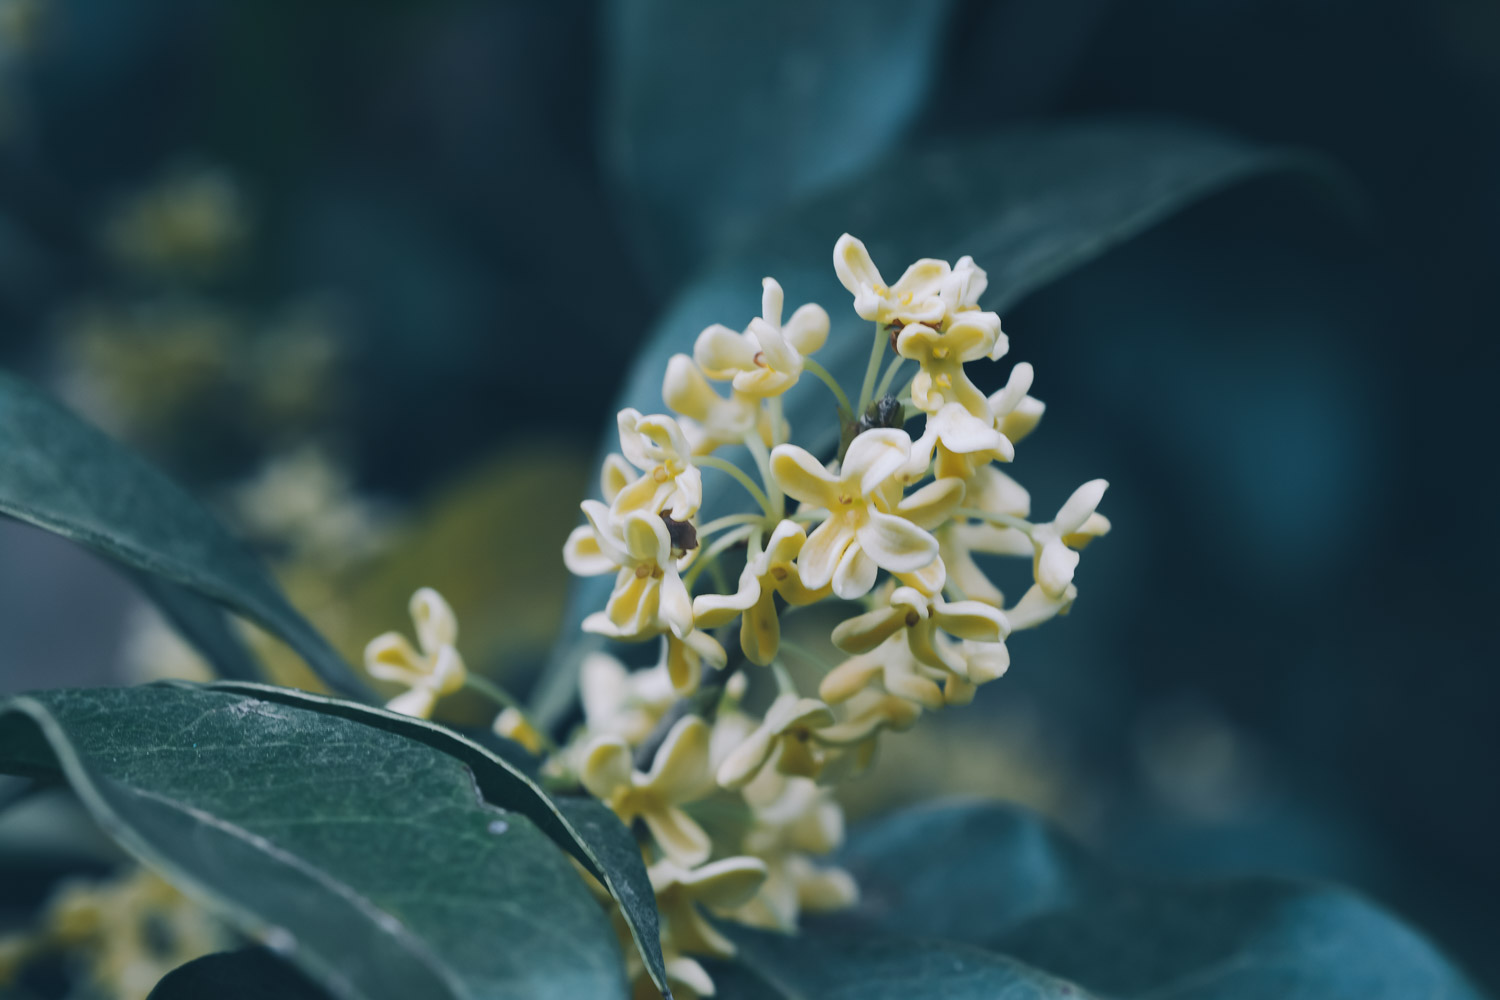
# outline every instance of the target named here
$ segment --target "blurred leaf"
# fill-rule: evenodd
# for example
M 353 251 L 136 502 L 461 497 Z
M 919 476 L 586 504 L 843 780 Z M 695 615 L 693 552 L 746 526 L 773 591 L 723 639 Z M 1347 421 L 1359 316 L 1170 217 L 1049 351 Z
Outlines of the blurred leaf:
M 269 685 L 229 682 L 212 685 L 213 690 L 231 692 L 312 711 L 370 726 L 422 743 L 462 762 L 470 769 L 481 794 L 491 803 L 524 816 L 595 876 L 619 903 L 641 955 L 656 982 L 665 985 L 665 967 L 660 947 L 658 911 L 642 856 L 634 836 L 603 803 L 588 797 L 550 796 L 513 762 L 444 726 L 384 710 Z
M 610 922 L 564 857 L 524 815 L 486 803 L 464 763 L 413 740 L 325 713 L 184 684 L 171 686 L 48 692 L 0 702 L 0 772 L 62 773 L 102 827 L 138 859 L 213 907 L 250 936 L 285 944 L 292 961 L 331 992 L 366 1000 L 624 997 L 622 966 Z
M 921 925 L 910 924 L 903 939 L 866 934 L 805 934 L 790 936 L 735 928 L 729 932 L 739 951 L 735 960 L 740 977 L 729 976 L 725 1000 L 783 1000 L 817 997 L 821 1000 L 904 1000 L 915 997 L 939 997 L 954 1000 L 1090 1000 L 1092 994 L 998 954 L 962 944 L 921 940 Z
M 629 222 L 660 285 L 666 287 L 709 255 L 750 235 L 766 211 L 799 199 L 855 171 L 894 146 L 922 108 L 949 20 L 950 0 L 913 4 L 890 0 L 829 0 L 815 5 L 794 0 L 728 0 L 708 4 L 686 0 L 617 0 L 607 6 L 605 86 L 605 159 L 627 199 Z
M 982 306 L 998 311 L 1184 207 L 1239 181 L 1274 170 L 1327 170 L 1321 162 L 1302 155 L 1263 148 L 1192 126 L 1143 121 L 1099 121 L 1067 125 L 1029 127 L 900 154 L 857 179 L 773 219 L 755 238 L 687 285 L 657 324 L 627 378 L 618 403 L 650 412 L 662 410 L 661 383 L 670 356 L 690 352 L 700 330 L 718 321 L 738 330 L 759 312 L 762 277 L 773 276 L 785 287 L 788 311 L 810 300 L 828 307 L 833 323 L 827 345 L 814 356 L 847 388 L 856 391 L 870 351 L 872 328 L 856 317 L 832 267 L 832 248 L 842 232 L 863 238 L 887 279 L 894 280 L 908 263 L 924 255 L 948 259 L 971 254 L 990 278 Z M 603 606 L 613 580 L 607 576 L 575 581 L 560 644 L 534 698 L 537 716 L 546 723 L 561 717 L 573 698 L 577 660 L 593 640 L 578 631 L 585 614 Z M 831 452 L 839 431 L 830 392 L 814 378 L 804 378 L 784 399 L 794 441 L 814 452 Z M 704 475 L 704 516 L 722 513 L 725 495 L 740 488 L 719 473 Z M 605 449 L 618 447 L 607 432 Z
M 208 955 L 179 967 L 161 980 L 146 1000 L 201 1000 L 210 996 L 216 1000 L 326 1000 L 330 996 L 300 973 L 295 967 L 265 948 L 256 947 Z
M 145 572 L 133 571 L 129 575 L 158 608 L 166 619 L 192 646 L 202 653 L 218 676 L 235 680 L 253 680 L 263 676 L 264 669 L 218 605 L 190 590 L 173 585 L 161 578 Z
M 257 560 L 201 505 L 148 463 L 86 424 L 25 381 L 0 372 L 0 512 L 67 537 L 143 573 L 151 573 L 163 581 L 154 592 L 177 586 L 215 600 L 268 629 L 296 649 L 332 688 L 355 696 L 366 689 L 355 673 L 288 602 Z M 191 601 L 173 600 L 164 610 L 176 622 Z M 200 648 L 208 657 L 225 649 L 217 642 Z M 205 637 L 201 628 L 186 633 L 194 642 Z M 191 616 L 201 624 L 203 613 L 195 609 Z M 243 665 L 231 660 L 230 670 Z
M 1117 1000 L 1171 997 L 1175 1000 L 1320 1000 L 1349 997 L 1364 1000 L 1403 1000 L 1414 997 L 1474 1000 L 1480 996 L 1467 979 L 1419 935 L 1359 896 L 1326 886 L 1271 879 L 1242 879 L 1180 885 L 1131 881 L 1108 871 L 1030 813 L 997 804 L 973 803 L 912 810 L 855 832 L 840 860 L 862 886 L 858 909 L 814 924 L 807 935 L 916 934 L 998 952 Z

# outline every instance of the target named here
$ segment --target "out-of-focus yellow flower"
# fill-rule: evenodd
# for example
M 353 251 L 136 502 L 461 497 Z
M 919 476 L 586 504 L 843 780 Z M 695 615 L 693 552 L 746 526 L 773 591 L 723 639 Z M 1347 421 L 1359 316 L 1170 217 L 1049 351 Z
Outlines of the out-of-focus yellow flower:
M 702 719 L 687 715 L 673 726 L 655 755 L 650 772 L 635 771 L 629 746 L 620 737 L 606 736 L 593 741 L 587 749 L 580 777 L 587 791 L 607 804 L 628 827 L 637 817 L 644 821 L 662 852 L 677 864 L 691 868 L 709 859 L 712 844 L 703 829 L 681 809 L 681 805 L 702 798 L 712 790 L 713 782 L 708 770 L 710 728 Z
M 664 402 L 679 416 L 679 423 L 694 455 L 706 454 L 721 446 L 740 443 L 754 431 L 769 448 L 774 440 L 770 417 L 759 405 L 758 399 L 734 389 L 727 399 L 715 391 L 691 357 L 679 353 L 669 360 L 662 390 Z
M 784 295 L 781 286 L 770 277 L 763 280 L 762 316 L 752 319 L 743 335 L 719 324 L 711 325 L 700 334 L 694 346 L 694 359 L 708 378 L 731 381 L 735 391 L 753 397 L 779 396 L 796 383 L 803 369 L 803 359 L 818 350 L 825 342 L 829 328 L 829 317 L 820 305 L 806 304 L 797 309 L 784 325 L 781 321 Z
M 644 511 L 654 514 L 664 511 L 677 521 L 688 521 L 695 515 L 702 500 L 701 471 L 691 463 L 692 451 L 680 426 L 671 417 L 661 414 L 646 416 L 628 407 L 618 414 L 618 425 L 622 451 L 627 461 L 641 471 L 642 475 L 622 487 L 611 501 L 611 513 L 618 518 L 635 511 Z
M 664 927 L 664 936 L 676 950 L 688 954 L 725 958 L 735 955 L 734 945 L 713 927 L 699 909 L 700 905 L 718 910 L 733 909 L 744 904 L 754 896 L 767 878 L 766 863 L 756 857 L 726 857 L 694 868 L 685 868 L 669 859 L 661 860 L 650 866 L 648 872 Z
M 580 691 L 586 729 L 590 734 L 616 736 L 635 746 L 646 738 L 676 698 L 664 665 L 660 664 L 650 669 L 631 672 L 617 659 L 604 653 L 594 652 L 586 656 L 580 668 Z
M 858 435 L 850 446 L 838 474 L 831 473 L 808 452 L 794 445 L 779 445 L 771 454 L 771 472 L 786 494 L 811 507 L 828 511 L 828 515 L 803 544 L 797 563 L 803 586 L 815 592 L 831 584 L 833 592 L 844 599 L 856 599 L 872 589 L 879 568 L 895 573 L 917 572 L 937 559 L 938 544 L 931 534 L 904 518 L 878 508 L 882 488 L 910 459 L 911 439 L 903 430 L 875 429 Z
M 430 718 L 438 699 L 461 690 L 468 675 L 464 663 L 455 647 L 458 631 L 457 621 L 451 608 L 438 592 L 430 588 L 422 588 L 413 594 L 409 606 L 418 639 L 419 651 L 400 633 L 388 632 L 370 641 L 365 650 L 366 672 L 374 678 L 407 686 L 408 690 L 389 701 L 386 707 L 392 711 L 424 719 Z
M 507 706 L 496 717 L 493 724 L 493 731 L 501 737 L 515 741 L 532 754 L 540 755 L 546 747 L 546 742 L 542 735 L 518 708 Z
M 717 782 L 725 788 L 738 789 L 749 783 L 774 756 L 777 769 L 783 773 L 813 777 L 820 772 L 822 763 L 813 742 L 815 732 L 834 723 L 833 713 L 822 701 L 787 693 L 779 696 L 766 712 L 763 720 L 723 762 L 717 770 Z
M 829 596 L 832 586 L 814 590 L 804 585 L 795 562 L 807 539 L 805 529 L 793 521 L 783 520 L 775 528 L 763 551 L 748 560 L 735 593 L 727 595 L 705 594 L 695 598 L 693 604 L 695 621 L 700 628 L 717 628 L 741 616 L 741 646 L 749 661 L 764 666 L 773 660 L 779 648 L 780 629 L 775 600 L 778 595 L 791 607 L 810 605 Z
M 785 932 L 796 931 L 801 912 L 825 912 L 845 908 L 858 900 L 858 889 L 849 873 L 835 867 L 815 865 L 811 857 L 830 854 L 842 844 L 844 833 L 843 812 L 830 791 L 805 778 L 785 776 L 767 768 L 743 790 L 754 820 L 744 836 L 742 850 L 765 861 L 767 878 L 755 897 L 729 914 L 735 919 L 752 925 Z

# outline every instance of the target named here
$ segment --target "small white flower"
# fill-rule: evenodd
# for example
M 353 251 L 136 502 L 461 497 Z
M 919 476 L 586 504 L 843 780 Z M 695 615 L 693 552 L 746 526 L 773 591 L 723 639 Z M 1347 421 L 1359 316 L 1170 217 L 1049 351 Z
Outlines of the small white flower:
M 722 958 L 732 957 L 735 953 L 734 945 L 712 926 L 699 910 L 701 905 L 717 910 L 732 910 L 745 904 L 759 891 L 767 876 L 767 867 L 764 861 L 754 857 L 743 856 L 724 858 L 692 868 L 685 867 L 667 858 L 650 865 L 648 872 L 664 928 L 663 936 L 669 939 L 673 948 L 682 953 Z
M 674 725 L 655 755 L 650 772 L 643 773 L 634 769 L 630 747 L 620 737 L 604 736 L 592 742 L 586 750 L 580 777 L 587 791 L 610 807 L 628 827 L 637 817 L 644 822 L 664 854 L 679 865 L 693 867 L 709 859 L 712 846 L 707 834 L 680 806 L 705 797 L 714 787 L 708 770 L 710 730 L 702 719 L 688 715 Z
M 386 707 L 392 711 L 424 719 L 430 718 L 438 698 L 461 690 L 467 677 L 464 663 L 456 649 L 457 623 L 450 606 L 434 589 L 422 588 L 413 594 L 408 607 L 416 629 L 420 652 L 401 634 L 390 631 L 370 641 L 365 650 L 366 671 L 371 677 L 404 685 L 408 690 L 390 701 Z
M 862 596 L 873 587 L 879 567 L 894 573 L 916 572 L 930 566 L 937 557 L 937 543 L 931 534 L 901 516 L 879 509 L 883 488 L 910 460 L 911 440 L 903 430 L 877 429 L 860 434 L 849 447 L 839 473 L 831 473 L 808 452 L 794 445 L 779 445 L 771 454 L 771 472 L 786 494 L 813 508 L 825 509 L 829 515 L 809 536 L 797 560 L 803 586 L 816 591 L 831 583 L 834 593 L 847 600 Z
M 720 786 L 732 789 L 740 788 L 749 783 L 774 756 L 779 772 L 810 777 L 816 776 L 821 769 L 821 762 L 811 742 L 814 731 L 834 724 L 834 717 L 828 706 L 817 700 L 788 693 L 779 696 L 767 711 L 763 721 L 721 764 L 716 774 Z
M 947 262 L 934 259 L 922 259 L 911 265 L 894 285 L 887 286 L 863 242 L 847 233 L 840 237 L 834 248 L 833 261 L 838 279 L 854 297 L 854 309 L 861 318 L 883 324 L 941 323 L 948 313 L 948 305 L 943 296 L 945 282 L 952 270 Z
M 1047 597 L 1054 599 L 1064 596 L 1072 581 L 1079 559 L 1076 549 L 1081 548 L 1094 538 L 1107 533 L 1110 527 L 1108 520 L 1095 511 L 1109 484 L 1103 479 L 1095 479 L 1078 488 L 1065 503 L 1052 522 L 1033 526 L 1030 539 L 1035 550 L 1034 573 L 1036 583 Z
M 693 630 L 691 599 L 679 573 L 668 528 L 661 515 L 636 511 L 617 518 L 605 504 L 590 500 L 580 505 L 589 521 L 587 528 L 574 529 L 563 552 L 570 570 L 581 575 L 600 575 L 616 570 L 616 583 L 604 611 L 589 615 L 581 626 L 587 631 L 628 642 L 654 637 L 668 631 L 683 639 Z
M 695 516 L 702 501 L 701 471 L 692 464 L 692 452 L 684 432 L 673 418 L 661 414 L 644 416 L 632 407 L 620 411 L 617 418 L 622 451 L 626 460 L 642 472 L 641 476 L 619 490 L 610 506 L 616 518 L 634 511 L 666 512 L 676 521 L 686 521 Z
M 763 666 L 771 663 L 779 648 L 780 628 L 775 598 L 779 595 L 788 605 L 795 607 L 812 604 L 828 596 L 832 588 L 809 589 L 803 583 L 795 562 L 808 539 L 802 526 L 790 520 L 783 520 L 776 527 L 762 552 L 747 561 L 735 593 L 727 595 L 705 594 L 695 598 L 693 604 L 695 620 L 700 629 L 717 628 L 741 616 L 741 647 L 750 661 Z
M 763 280 L 762 316 L 752 319 L 743 335 L 717 323 L 709 327 L 699 335 L 694 348 L 694 358 L 707 376 L 717 380 L 732 380 L 734 391 L 756 397 L 779 396 L 796 383 L 803 369 L 803 359 L 820 348 L 826 340 L 829 324 L 827 313 L 817 304 L 806 304 L 797 309 L 786 323 L 782 325 L 783 293 L 780 285 L 770 277 Z
M 756 398 L 732 389 L 729 398 L 718 395 L 691 357 L 680 353 L 669 360 L 662 391 L 666 405 L 680 416 L 679 422 L 694 455 L 706 454 L 721 446 L 740 443 L 751 433 L 758 433 L 768 448 L 773 440 L 769 417 L 762 411 Z

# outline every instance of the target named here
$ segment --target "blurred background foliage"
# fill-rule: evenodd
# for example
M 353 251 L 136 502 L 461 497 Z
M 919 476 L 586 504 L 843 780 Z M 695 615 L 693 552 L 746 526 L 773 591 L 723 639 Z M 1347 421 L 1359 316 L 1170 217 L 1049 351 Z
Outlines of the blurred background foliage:
M 1046 510 L 1082 476 L 1108 477 L 1114 534 L 1086 560 L 1084 596 L 1070 620 L 1015 642 L 1015 669 L 971 708 L 884 746 L 882 767 L 848 794 L 855 816 L 952 791 L 1033 804 L 1121 863 L 1171 873 L 1284 872 L 1352 882 L 1421 925 L 1492 988 L 1500 987 L 1500 734 L 1493 612 L 1497 547 L 1479 506 L 1497 486 L 1490 427 L 1500 300 L 1500 5 L 1491 0 L 1138 0 L 877 0 L 575 3 L 0 0 L 0 363 L 43 381 L 90 418 L 167 467 L 264 548 L 297 600 L 352 658 L 374 633 L 401 626 L 411 589 L 435 585 L 457 608 L 469 661 L 523 691 L 556 635 L 567 584 L 558 551 L 594 478 L 594 450 L 631 357 L 680 284 L 788 205 L 842 184 L 882 158 L 1026 121 L 1124 115 L 1166 115 L 1328 155 L 1353 177 L 1364 212 L 1355 225 L 1292 184 L 1264 181 L 1215 198 L 1028 299 L 1004 316 L 1014 359 L 1034 362 L 1049 413 L 1018 471 Z M 125 582 L 62 540 L 0 524 L 0 652 L 4 691 L 192 672 Z M 17 832 L 12 811 L 0 831 L 5 879 L 0 917 L 15 923 L 47 897 L 60 853 L 107 871 L 98 847 Z M 449 718 L 476 723 L 484 707 L 456 702 Z M 275 655 L 284 679 L 305 680 L 290 655 Z

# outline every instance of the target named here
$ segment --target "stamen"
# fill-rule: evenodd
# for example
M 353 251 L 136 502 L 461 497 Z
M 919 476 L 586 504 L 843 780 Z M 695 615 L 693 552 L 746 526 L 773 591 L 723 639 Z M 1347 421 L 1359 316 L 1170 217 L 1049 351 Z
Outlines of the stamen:
M 753 363 L 758 367 L 763 368 L 767 368 L 768 366 L 765 360 L 764 352 L 759 350 L 753 357 Z
M 670 474 L 664 466 L 657 466 L 652 471 L 651 475 L 653 480 L 659 484 L 664 483 L 670 478 Z

